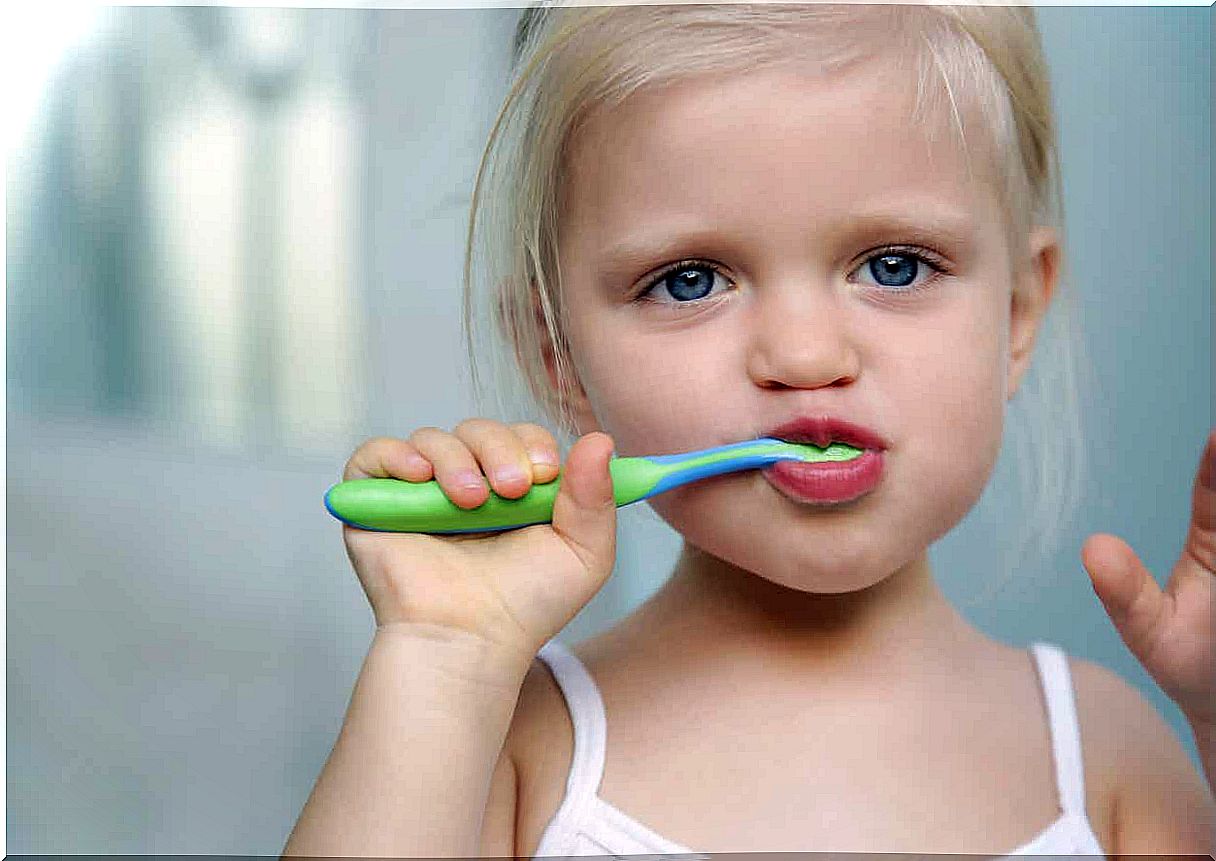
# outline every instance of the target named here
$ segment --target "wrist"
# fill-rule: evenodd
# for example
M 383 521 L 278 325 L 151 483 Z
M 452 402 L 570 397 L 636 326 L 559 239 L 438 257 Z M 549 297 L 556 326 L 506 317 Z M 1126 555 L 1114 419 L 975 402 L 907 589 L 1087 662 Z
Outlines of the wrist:
M 395 622 L 377 626 L 371 648 L 392 653 L 415 669 L 437 672 L 453 680 L 489 689 L 501 689 L 515 697 L 538 650 L 522 644 L 496 642 L 479 635 L 438 625 L 422 623 Z

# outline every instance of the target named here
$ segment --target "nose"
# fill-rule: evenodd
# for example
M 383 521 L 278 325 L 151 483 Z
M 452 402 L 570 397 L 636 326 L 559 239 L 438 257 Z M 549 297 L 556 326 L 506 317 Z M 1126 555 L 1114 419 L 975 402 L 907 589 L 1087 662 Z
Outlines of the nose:
M 748 353 L 748 372 L 756 384 L 765 387 L 815 388 L 844 385 L 855 381 L 860 372 L 861 357 L 842 298 L 829 290 L 810 289 L 806 286 L 776 295 L 771 293 L 756 305 Z

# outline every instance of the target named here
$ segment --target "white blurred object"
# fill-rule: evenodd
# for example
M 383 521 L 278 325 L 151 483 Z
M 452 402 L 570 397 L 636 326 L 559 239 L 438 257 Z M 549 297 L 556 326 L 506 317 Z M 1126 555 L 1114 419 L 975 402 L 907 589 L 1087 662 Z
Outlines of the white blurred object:
M 26 144 L 37 123 L 38 113 L 49 81 L 64 58 L 70 51 L 87 40 L 97 28 L 101 17 L 102 4 L 86 0 L 66 1 L 48 5 L 8 5 L 0 31 L 0 74 L 5 83 L 6 108 L 4 112 L 5 154 L 10 164 Z
M 360 120 L 341 72 L 353 44 L 344 44 L 320 16 L 297 9 L 190 9 L 177 10 L 176 20 L 191 34 L 201 61 L 187 98 L 170 99 L 152 126 L 146 153 L 152 176 L 150 200 L 166 327 L 174 333 L 176 379 L 174 412 L 178 421 L 204 429 L 213 442 L 236 448 L 278 450 L 282 445 L 327 447 L 352 431 L 364 415 L 362 367 L 351 347 L 362 342 L 362 322 L 355 298 Z

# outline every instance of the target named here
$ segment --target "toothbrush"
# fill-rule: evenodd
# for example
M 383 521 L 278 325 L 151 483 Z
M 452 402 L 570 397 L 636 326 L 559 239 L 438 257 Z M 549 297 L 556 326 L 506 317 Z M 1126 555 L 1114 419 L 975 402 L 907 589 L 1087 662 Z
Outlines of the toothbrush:
M 345 481 L 334 486 L 325 494 L 325 506 L 332 515 L 352 527 L 373 531 L 448 534 L 504 531 L 552 521 L 553 506 L 562 480 L 560 475 L 549 483 L 535 484 L 519 499 L 500 497 L 491 490 L 486 502 L 474 509 L 463 509 L 452 503 L 436 481 L 412 482 L 397 479 L 373 478 Z M 862 449 L 836 442 L 823 449 L 810 444 L 790 443 L 774 438 L 761 438 L 682 454 L 610 458 L 609 469 L 617 508 L 628 505 L 705 477 L 764 467 L 781 460 L 809 462 L 850 461 L 863 453 Z

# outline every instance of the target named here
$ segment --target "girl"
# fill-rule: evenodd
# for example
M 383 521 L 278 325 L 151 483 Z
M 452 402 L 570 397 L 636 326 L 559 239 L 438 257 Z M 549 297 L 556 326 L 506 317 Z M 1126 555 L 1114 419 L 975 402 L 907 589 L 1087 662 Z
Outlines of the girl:
M 479 174 L 473 225 L 484 180 L 504 182 L 488 228 L 506 262 L 490 271 L 491 307 L 546 415 L 578 438 L 566 457 L 552 522 L 509 532 L 446 537 L 342 530 L 378 625 L 339 737 L 284 851 L 317 856 L 547 856 L 753 851 L 816 851 L 1019 854 L 1212 852 L 1216 819 L 1211 792 L 1155 710 L 1114 674 L 1044 644 L 1012 649 L 971 627 L 936 587 L 927 552 L 979 499 L 1001 447 L 1005 405 L 1018 389 L 1060 276 L 1059 189 L 1049 89 L 1032 9 L 1012 7 L 683 5 L 533 9 L 522 19 L 518 74 L 488 146 L 506 168 Z M 1216 436 L 1209 437 L 1193 492 L 1193 523 L 1165 594 L 1121 539 L 1094 535 L 1081 553 L 1096 591 L 1129 647 L 1190 720 L 1211 781 L 1216 702 L 1212 583 L 1216 540 Z M 612 629 L 571 649 L 554 638 L 606 581 L 614 565 L 616 516 L 607 467 L 611 453 L 679 453 L 764 436 L 853 443 L 867 454 L 845 467 L 774 467 L 695 482 L 649 500 L 684 540 L 676 570 L 655 596 Z M 353 453 L 343 476 L 437 480 L 457 506 L 476 507 L 493 491 L 511 499 L 559 474 L 558 443 L 542 426 L 469 419 L 449 433 L 425 426 L 405 440 L 374 438 Z

